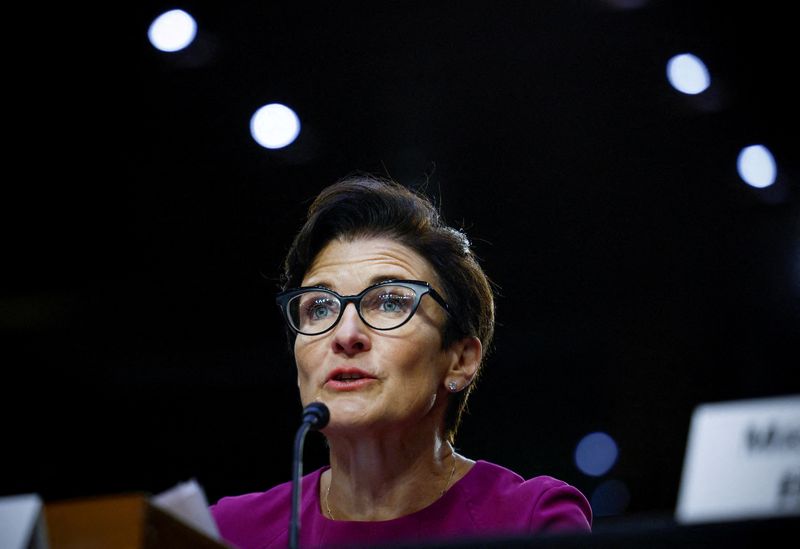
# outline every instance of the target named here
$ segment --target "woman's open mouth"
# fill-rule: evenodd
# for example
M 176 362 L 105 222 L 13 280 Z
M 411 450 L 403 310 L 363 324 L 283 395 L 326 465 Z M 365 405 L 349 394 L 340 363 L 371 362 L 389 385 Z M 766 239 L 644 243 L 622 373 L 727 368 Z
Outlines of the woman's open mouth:
M 347 391 L 360 389 L 376 381 L 375 377 L 363 371 L 355 369 L 337 369 L 330 374 L 326 382 L 325 387 L 336 391 Z

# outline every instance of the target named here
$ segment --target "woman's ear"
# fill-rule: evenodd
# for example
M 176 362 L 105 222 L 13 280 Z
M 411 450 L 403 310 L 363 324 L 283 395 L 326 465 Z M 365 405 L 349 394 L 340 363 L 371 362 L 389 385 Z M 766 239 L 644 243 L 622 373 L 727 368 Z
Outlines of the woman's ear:
M 453 343 L 448 351 L 451 358 L 450 365 L 444 380 L 445 386 L 449 392 L 458 392 L 466 388 L 472 381 L 477 373 L 482 357 L 482 346 L 481 341 L 476 337 L 473 336 L 464 338 Z

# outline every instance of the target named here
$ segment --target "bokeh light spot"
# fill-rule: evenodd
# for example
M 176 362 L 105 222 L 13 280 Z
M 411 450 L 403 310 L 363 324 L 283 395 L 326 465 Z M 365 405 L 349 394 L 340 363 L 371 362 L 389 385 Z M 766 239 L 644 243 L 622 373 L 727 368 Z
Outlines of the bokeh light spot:
M 688 53 L 673 56 L 667 63 L 667 76 L 670 83 L 675 89 L 685 94 L 694 95 L 698 94 L 706 90 L 710 85 L 710 78 L 709 73 L 704 63 L 695 55 Z
M 293 110 L 283 104 L 273 103 L 259 108 L 252 117 L 250 123 L 251 135 L 258 144 L 269 149 L 277 149 L 285 147 L 292 143 L 299 134 L 301 125 L 298 117 Z
M 604 481 L 596 487 L 591 496 L 591 505 L 594 516 L 610 516 L 622 514 L 626 509 L 630 501 L 630 493 L 625 483 L 619 480 L 613 479 L 609 479 Z
M 150 26 L 148 33 L 148 37 L 152 45 L 159 50 L 166 52 L 174 52 L 185 48 L 193 41 L 196 35 L 197 27 L 195 20 L 186 12 L 180 9 L 176 9 L 164 13 L 155 19 Z
M 609 471 L 616 461 L 618 454 L 618 450 L 616 442 L 607 434 L 602 432 L 595 432 L 587 435 L 580 440 L 575 451 L 575 462 L 578 468 L 584 473 L 591 476 L 601 476 Z
M 737 161 L 737 171 L 744 182 L 756 188 L 763 188 L 772 185 L 775 181 L 777 173 L 777 167 L 772 153 L 763 145 L 752 145 L 742 149 L 739 154 Z

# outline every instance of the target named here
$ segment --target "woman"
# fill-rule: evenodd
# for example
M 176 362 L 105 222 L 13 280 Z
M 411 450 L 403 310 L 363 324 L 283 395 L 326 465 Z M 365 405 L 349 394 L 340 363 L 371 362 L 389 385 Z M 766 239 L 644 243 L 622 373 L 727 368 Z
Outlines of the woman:
M 527 481 L 501 466 L 460 456 L 453 447 L 458 424 L 494 333 L 494 302 L 489 282 L 475 259 L 465 234 L 444 225 L 430 201 L 395 183 L 364 176 L 343 181 L 324 189 L 309 209 L 307 221 L 295 239 L 284 264 L 285 285 L 277 300 L 288 326 L 302 404 L 323 401 L 330 409 L 330 422 L 323 431 L 330 449 L 330 465 L 303 477 L 301 547 L 376 545 L 389 543 L 519 535 L 566 530 L 590 531 L 591 507 L 578 490 L 552 477 L 540 476 Z M 291 509 L 291 483 L 286 483 L 265 492 L 222 499 L 211 508 L 223 538 L 238 548 L 286 547 Z

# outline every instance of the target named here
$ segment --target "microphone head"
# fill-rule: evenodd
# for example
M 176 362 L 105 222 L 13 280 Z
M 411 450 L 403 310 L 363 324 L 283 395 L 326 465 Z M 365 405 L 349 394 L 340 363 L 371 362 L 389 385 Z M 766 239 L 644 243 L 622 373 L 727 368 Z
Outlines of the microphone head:
M 328 424 L 330 417 L 329 409 L 323 402 L 312 402 L 303 409 L 302 419 L 303 423 L 309 423 L 312 430 L 318 430 L 323 428 Z

